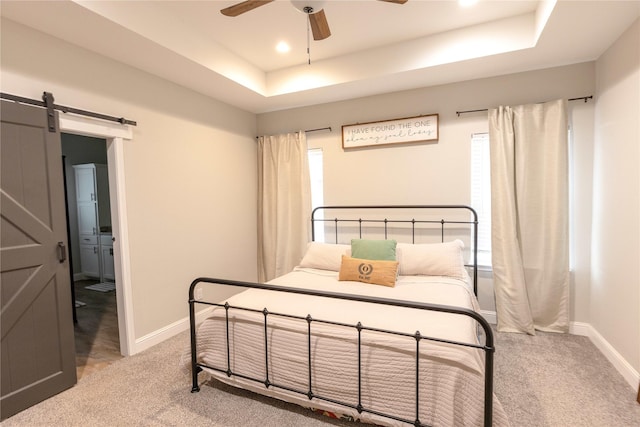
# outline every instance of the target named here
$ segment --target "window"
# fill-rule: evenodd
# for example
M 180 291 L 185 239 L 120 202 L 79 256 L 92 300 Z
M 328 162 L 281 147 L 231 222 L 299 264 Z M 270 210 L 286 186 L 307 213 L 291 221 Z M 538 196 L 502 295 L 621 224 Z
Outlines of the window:
M 315 148 L 313 149 L 308 149 L 309 172 L 310 176 L 311 193 L 312 209 L 323 205 L 323 154 L 322 149 Z
M 491 266 L 491 190 L 489 137 L 488 133 L 478 133 L 471 136 L 471 205 L 476 211 L 478 215 L 478 265 L 483 266 Z
M 323 149 L 315 148 L 313 149 L 308 149 L 308 156 L 311 192 L 311 199 L 312 209 L 313 209 L 324 204 L 323 197 Z M 324 227 L 318 226 L 315 229 L 315 240 L 320 242 L 324 241 Z M 320 226 L 320 223 L 315 224 Z M 321 216 L 317 216 L 319 219 Z

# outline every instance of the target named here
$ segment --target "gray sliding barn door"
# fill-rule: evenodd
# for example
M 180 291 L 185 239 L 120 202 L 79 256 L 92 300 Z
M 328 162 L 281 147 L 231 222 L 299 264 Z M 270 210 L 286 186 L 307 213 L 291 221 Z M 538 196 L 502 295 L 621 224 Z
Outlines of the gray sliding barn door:
M 42 108 L 1 101 L 0 180 L 0 254 L 1 280 L 0 284 L 1 376 L 0 418 L 4 419 L 74 385 L 76 381 L 75 348 L 69 268 L 67 257 L 67 240 L 60 136 L 59 132 L 49 132 L 47 124 L 47 111 Z

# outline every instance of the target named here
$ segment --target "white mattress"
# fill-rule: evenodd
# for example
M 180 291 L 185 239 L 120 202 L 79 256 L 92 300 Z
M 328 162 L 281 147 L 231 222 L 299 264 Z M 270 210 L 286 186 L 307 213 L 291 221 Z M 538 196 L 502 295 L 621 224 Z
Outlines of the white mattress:
M 228 299 L 229 305 L 302 316 L 334 321 L 408 333 L 470 343 L 477 343 L 477 323 L 466 316 L 279 292 L 250 289 Z M 481 350 L 425 340 L 420 340 L 420 420 L 423 424 L 449 426 L 481 426 L 483 421 L 484 354 Z M 413 421 L 416 415 L 415 390 L 416 342 L 414 338 L 362 330 L 362 406 Z M 477 301 L 467 283 L 456 279 L 442 277 L 400 276 L 394 288 L 354 282 L 338 282 L 336 272 L 298 268 L 294 271 L 270 282 L 277 285 L 455 306 L 477 310 Z M 357 345 L 357 331 L 352 327 L 343 327 L 312 322 L 312 390 L 314 394 L 358 405 Z M 269 381 L 298 390 L 308 391 L 308 349 L 306 321 L 268 315 Z M 231 369 L 236 373 L 262 379 L 266 376 L 263 314 L 229 309 L 230 326 Z M 351 416 L 362 421 L 391 426 L 408 424 L 317 399 L 309 400 L 306 396 L 244 379 L 205 369 L 208 374 L 226 383 L 298 404 Z M 200 325 L 198 332 L 198 358 L 200 362 L 221 369 L 227 370 L 225 313 L 223 308 L 216 308 L 211 316 Z M 494 426 L 509 425 L 498 401 L 494 398 Z

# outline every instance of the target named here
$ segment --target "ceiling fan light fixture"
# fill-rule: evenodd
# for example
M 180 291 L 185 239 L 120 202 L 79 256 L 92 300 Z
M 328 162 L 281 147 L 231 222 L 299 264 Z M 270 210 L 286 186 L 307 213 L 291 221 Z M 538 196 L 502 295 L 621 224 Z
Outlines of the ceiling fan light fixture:
M 326 4 L 326 0 L 291 0 L 291 2 L 296 9 L 308 15 L 316 13 L 322 10 L 325 4 Z

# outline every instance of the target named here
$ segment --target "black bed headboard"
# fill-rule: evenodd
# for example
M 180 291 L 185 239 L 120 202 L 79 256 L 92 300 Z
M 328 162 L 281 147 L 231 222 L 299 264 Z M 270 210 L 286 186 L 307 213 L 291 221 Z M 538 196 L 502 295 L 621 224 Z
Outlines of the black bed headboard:
M 471 268 L 474 292 L 477 296 L 477 272 L 478 216 L 474 209 L 465 205 L 347 205 L 343 206 L 321 206 L 312 210 L 311 220 L 312 240 L 316 241 L 320 233 L 331 243 L 349 243 L 351 238 L 363 238 L 394 239 L 411 243 L 431 243 L 435 241 L 444 242 L 448 239 L 461 238 L 469 252 L 467 266 Z

